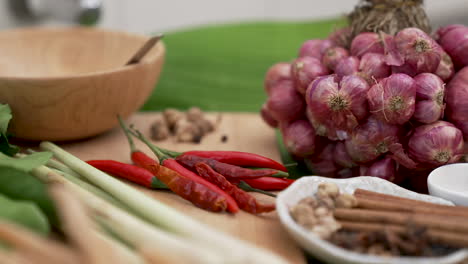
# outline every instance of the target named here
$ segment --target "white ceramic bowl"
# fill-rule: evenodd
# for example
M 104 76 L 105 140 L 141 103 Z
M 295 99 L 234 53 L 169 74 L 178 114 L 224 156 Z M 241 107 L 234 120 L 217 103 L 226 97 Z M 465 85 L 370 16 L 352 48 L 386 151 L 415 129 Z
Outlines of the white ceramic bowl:
M 454 204 L 462 206 L 468 206 L 468 163 L 458 163 L 454 164 L 451 164 L 439 167 L 432 171 L 429 175 L 427 181 L 429 192 L 431 195 L 443 198 L 452 201 Z
M 331 243 L 320 238 L 316 235 L 297 224 L 290 215 L 289 209 L 305 197 L 312 196 L 317 190 L 317 186 L 323 182 L 331 182 L 336 183 L 343 192 L 349 193 L 353 193 L 355 189 L 360 188 L 388 194 L 440 204 L 453 205 L 452 203 L 441 198 L 420 194 L 407 190 L 389 182 L 376 177 L 367 177 L 365 176 L 347 179 L 335 179 L 316 176 L 308 176 L 298 180 L 285 190 L 279 194 L 276 201 L 277 211 L 281 222 L 293 239 L 312 255 L 327 263 L 355 264 L 447 264 L 458 263 L 468 257 L 468 249 L 459 250 L 447 256 L 430 258 L 424 257 L 398 257 L 388 258 L 357 253 L 338 247 Z

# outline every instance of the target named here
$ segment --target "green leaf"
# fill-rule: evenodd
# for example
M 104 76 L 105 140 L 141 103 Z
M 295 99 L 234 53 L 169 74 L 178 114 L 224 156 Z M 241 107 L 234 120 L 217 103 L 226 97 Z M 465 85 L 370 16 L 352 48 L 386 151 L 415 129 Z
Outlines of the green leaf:
M 277 143 L 281 158 L 282 161 L 285 165 L 287 169 L 289 174 L 289 178 L 293 179 L 297 179 L 303 176 L 312 175 L 312 174 L 304 163 L 305 162 L 295 160 L 292 155 L 288 152 L 284 144 L 282 136 L 280 131 L 278 130 L 277 129 L 276 135 Z
M 10 199 L 4 195 L 0 195 L 0 219 L 8 220 L 14 223 L 25 227 L 31 230 L 43 235 L 47 235 L 50 231 L 50 226 L 48 221 L 46 217 L 40 209 L 34 203 L 27 201 L 17 201 Z
M 14 158 L 1 153 L 0 154 L 0 166 L 9 167 L 17 169 L 23 171 L 28 172 L 35 168 L 40 166 L 46 164 L 53 154 L 50 152 L 37 152 L 22 158 Z
M 316 38 L 325 38 L 331 31 L 344 25 L 344 20 L 340 19 L 310 22 L 262 22 L 207 26 L 190 30 L 165 34 L 164 41 L 167 50 L 166 59 L 161 77 L 152 95 L 141 110 L 146 111 L 160 110 L 170 107 L 186 109 L 192 106 L 200 106 L 203 110 L 214 111 L 237 111 L 258 112 L 266 97 L 263 87 L 263 80 L 267 69 L 275 63 L 283 61 L 289 61 L 295 58 L 302 43 L 306 40 Z
M 17 153 L 19 150 L 18 146 L 13 145 L 8 142 L 7 132 L 8 124 L 12 117 L 11 110 L 8 104 L 0 104 L 0 153 L 3 153 L 7 155 L 12 156 Z
M 8 141 L 7 135 L 5 134 L 0 134 L 0 153 L 3 153 L 10 156 L 14 156 L 15 154 L 19 152 L 19 147 L 11 144 Z
M 37 205 L 42 210 L 49 220 L 52 225 L 57 225 L 58 222 L 54 205 L 48 194 L 46 185 L 41 182 L 36 178 L 26 172 L 9 167 L 0 166 L 0 194 L 7 196 L 11 199 L 23 201 L 29 201 Z
M 6 104 L 0 104 L 0 132 L 1 134 L 5 134 L 7 130 L 10 119 L 11 121 L 12 116 L 10 107 Z

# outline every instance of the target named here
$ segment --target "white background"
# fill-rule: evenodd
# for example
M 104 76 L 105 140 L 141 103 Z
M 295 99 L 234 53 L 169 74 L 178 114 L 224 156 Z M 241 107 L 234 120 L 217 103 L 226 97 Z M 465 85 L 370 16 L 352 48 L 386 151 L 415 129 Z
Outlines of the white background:
M 103 27 L 140 33 L 153 33 L 184 29 L 207 23 L 226 23 L 238 21 L 279 20 L 309 20 L 333 17 L 349 12 L 358 1 L 354 0 L 104 0 L 104 12 L 99 25 Z M 438 25 L 453 23 L 459 23 L 468 24 L 468 0 L 426 0 L 425 5 L 433 24 Z M 0 29 L 12 28 L 18 26 L 12 19 L 6 8 L 6 0 L 0 0 Z

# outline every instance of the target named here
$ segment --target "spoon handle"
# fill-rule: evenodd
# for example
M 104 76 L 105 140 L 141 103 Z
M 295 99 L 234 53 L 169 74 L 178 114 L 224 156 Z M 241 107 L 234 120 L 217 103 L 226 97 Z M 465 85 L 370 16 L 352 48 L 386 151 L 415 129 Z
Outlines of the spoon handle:
M 144 45 L 137 51 L 125 65 L 129 65 L 139 63 L 141 60 L 151 49 L 163 36 L 161 33 L 160 35 L 159 35 L 152 37 L 146 41 Z

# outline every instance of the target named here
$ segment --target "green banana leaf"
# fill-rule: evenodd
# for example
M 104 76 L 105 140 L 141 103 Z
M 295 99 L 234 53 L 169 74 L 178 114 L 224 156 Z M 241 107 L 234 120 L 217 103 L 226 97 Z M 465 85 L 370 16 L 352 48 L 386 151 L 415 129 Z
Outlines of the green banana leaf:
M 344 25 L 344 20 L 336 19 L 312 22 L 262 22 L 207 26 L 195 29 L 180 32 L 166 33 L 164 40 L 167 50 L 167 57 L 160 80 L 151 96 L 141 110 L 146 111 L 161 110 L 168 107 L 185 109 L 195 105 L 206 111 L 229 111 L 258 112 L 266 97 L 263 87 L 263 81 L 265 73 L 270 66 L 281 61 L 290 61 L 295 58 L 302 43 L 306 40 L 316 38 L 325 38 L 331 31 Z

